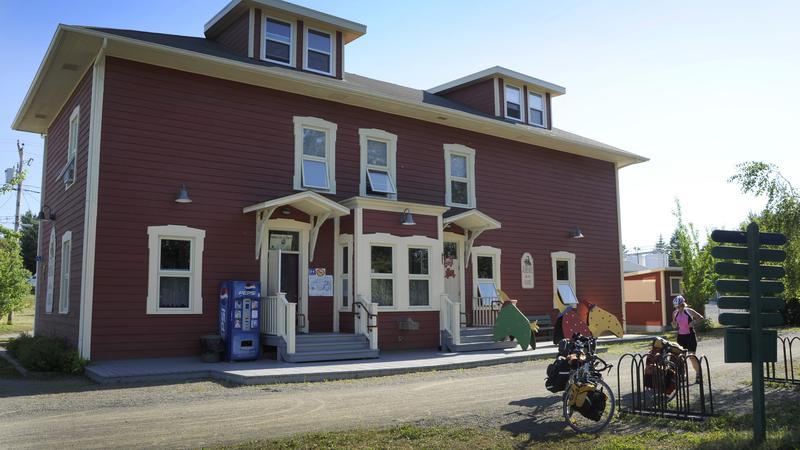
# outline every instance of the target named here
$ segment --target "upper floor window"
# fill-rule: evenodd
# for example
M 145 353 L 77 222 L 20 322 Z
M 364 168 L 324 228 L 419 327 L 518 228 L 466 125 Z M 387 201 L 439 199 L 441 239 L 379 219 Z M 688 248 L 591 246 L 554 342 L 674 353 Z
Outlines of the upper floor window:
M 504 93 L 505 97 L 505 113 L 506 117 L 516 120 L 521 121 L 522 117 L 521 113 L 522 109 L 521 104 L 522 106 L 521 90 L 517 87 L 506 84 Z
M 202 314 L 202 255 L 204 247 L 205 231 L 184 226 L 168 225 L 148 227 L 149 245 L 149 268 L 147 310 L 147 314 Z
M 528 117 L 529 124 L 545 127 L 545 114 L 544 97 L 540 94 L 532 92 L 528 92 L 528 108 L 529 112 Z
M 333 43 L 332 34 L 307 27 L 305 43 L 306 47 L 305 52 L 305 69 L 329 75 L 333 75 Z
M 446 196 L 446 205 L 451 206 L 467 208 L 474 208 L 476 204 L 475 193 L 475 150 L 458 144 L 445 144 Z
M 321 119 L 310 117 L 294 117 L 295 149 L 294 189 L 310 189 L 323 191 L 334 194 L 336 190 L 335 175 L 335 144 L 337 125 Z
M 396 158 L 397 136 L 382 130 L 372 129 L 359 129 L 361 154 L 360 196 L 376 196 L 393 199 L 397 199 L 396 178 Z
M 289 22 L 266 17 L 264 22 L 265 38 L 265 42 L 263 59 L 273 62 L 288 65 L 293 65 L 294 54 L 293 49 L 294 45 L 293 32 L 293 25 Z
M 68 188 L 74 184 L 76 175 L 77 155 L 79 136 L 80 107 L 76 106 L 71 115 L 69 120 L 68 137 L 67 160 L 66 165 L 62 172 L 62 178 L 65 185 L 65 189 Z

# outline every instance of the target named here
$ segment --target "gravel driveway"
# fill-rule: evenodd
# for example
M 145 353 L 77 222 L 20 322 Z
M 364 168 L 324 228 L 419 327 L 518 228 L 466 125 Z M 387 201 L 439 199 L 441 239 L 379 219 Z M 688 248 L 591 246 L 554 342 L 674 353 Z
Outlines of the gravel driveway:
M 199 382 L 162 386 L 111 388 L 95 385 L 82 378 L 51 380 L 0 380 L 0 448 L 176 448 L 205 446 L 277 437 L 303 432 L 389 426 L 408 423 L 492 427 L 529 435 L 531 440 L 548 433 L 567 432 L 559 414 L 560 396 L 544 390 L 544 373 L 549 360 L 499 366 L 324 383 L 233 387 L 211 382 Z M 747 364 L 724 364 L 722 338 L 712 338 L 701 341 L 700 351 L 708 355 L 713 376 L 715 405 L 718 411 L 748 410 L 750 370 Z M 602 357 L 615 363 L 621 352 L 633 348 L 628 344 L 623 348 L 614 348 Z M 615 370 L 607 380 L 616 391 Z

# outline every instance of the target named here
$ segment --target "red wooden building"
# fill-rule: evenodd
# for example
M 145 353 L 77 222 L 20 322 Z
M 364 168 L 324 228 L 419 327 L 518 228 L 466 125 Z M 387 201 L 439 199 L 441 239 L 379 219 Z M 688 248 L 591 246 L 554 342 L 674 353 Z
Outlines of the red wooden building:
M 234 0 L 207 23 L 203 37 L 60 25 L 12 127 L 45 135 L 41 238 L 36 333 L 64 335 L 89 359 L 197 355 L 200 336 L 216 332 L 219 281 L 230 279 L 261 280 L 264 298 L 261 332 L 285 359 L 294 361 L 375 356 L 378 350 L 445 347 L 464 349 L 482 340 L 480 326 L 491 325 L 498 289 L 509 294 L 526 314 L 554 314 L 555 285 L 569 282 L 580 297 L 623 318 L 618 185 L 618 170 L 647 159 L 553 127 L 552 102 L 565 88 L 497 66 L 427 90 L 412 89 L 344 72 L 346 45 L 366 34 L 366 26 L 278 0 Z
M 627 330 L 632 331 L 664 331 L 671 326 L 673 307 L 672 302 L 674 298 L 682 293 L 682 280 L 683 272 L 681 267 L 664 267 L 624 273 L 624 292 Z

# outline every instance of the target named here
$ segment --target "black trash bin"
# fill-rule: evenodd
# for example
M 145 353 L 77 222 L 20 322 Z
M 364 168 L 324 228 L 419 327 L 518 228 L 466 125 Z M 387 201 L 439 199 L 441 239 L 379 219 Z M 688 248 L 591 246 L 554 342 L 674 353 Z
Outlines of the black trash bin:
M 224 342 L 221 336 L 217 335 L 206 335 L 201 338 L 201 359 L 205 362 L 220 362 L 224 352 Z

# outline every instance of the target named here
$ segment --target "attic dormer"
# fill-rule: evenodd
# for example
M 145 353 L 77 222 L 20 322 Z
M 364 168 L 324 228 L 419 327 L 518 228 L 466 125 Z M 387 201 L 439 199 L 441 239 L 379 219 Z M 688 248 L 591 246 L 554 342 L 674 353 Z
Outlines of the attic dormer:
M 344 71 L 344 46 L 366 33 L 366 26 L 354 22 L 280 0 L 234 0 L 205 25 L 205 37 L 218 42 L 239 55 L 268 63 L 317 74 L 341 79 Z
M 501 67 L 497 66 L 463 77 L 428 90 L 428 92 L 459 102 L 476 110 L 505 120 L 552 130 L 551 98 L 565 94 L 566 90 L 560 86 Z

